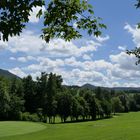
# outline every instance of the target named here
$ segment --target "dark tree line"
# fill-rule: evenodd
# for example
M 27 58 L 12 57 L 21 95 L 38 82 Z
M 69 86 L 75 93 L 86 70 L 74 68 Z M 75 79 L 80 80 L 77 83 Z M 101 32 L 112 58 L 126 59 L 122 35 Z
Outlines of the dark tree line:
M 136 93 L 131 94 L 122 92 L 115 92 L 114 90 L 110 90 L 104 89 L 99 87 L 94 90 L 83 88 L 63 86 L 62 83 L 63 80 L 61 76 L 52 73 L 48 74 L 43 72 L 40 77 L 37 77 L 35 82 L 30 75 L 22 79 L 7 79 L 3 77 L 0 77 L 0 120 L 8 120 L 41 121 L 51 123 L 55 123 L 55 118 L 59 116 L 62 122 L 66 122 L 67 120 L 72 121 L 81 121 L 101 119 L 105 118 L 110 117 L 115 114 L 120 112 L 139 111 L 140 109 L 140 94 Z

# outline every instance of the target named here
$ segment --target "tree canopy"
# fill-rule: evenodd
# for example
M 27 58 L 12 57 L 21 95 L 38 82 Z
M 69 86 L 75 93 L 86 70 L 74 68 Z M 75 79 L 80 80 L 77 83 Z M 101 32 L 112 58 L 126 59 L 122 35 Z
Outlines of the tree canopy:
M 54 38 L 61 38 L 67 41 L 74 39 L 83 37 L 81 31 L 85 30 L 87 34 L 97 36 L 101 35 L 101 30 L 102 28 L 106 28 L 106 25 L 101 23 L 101 18 L 95 16 L 92 5 L 91 6 L 87 0 L 49 0 L 51 1 L 39 0 L 0 0 L 0 39 L 4 41 L 8 41 L 9 37 L 12 36 L 20 35 L 20 34 L 26 26 L 27 25 L 25 24 L 29 22 L 29 17 L 33 7 L 35 7 L 40 6 L 40 7 L 44 6 L 45 8 L 45 13 L 41 10 L 38 12 L 37 17 L 41 17 L 43 14 L 44 20 L 44 28 L 43 26 L 41 37 L 47 42 Z M 131 54 L 135 55 L 138 59 L 137 63 L 135 64 L 140 64 L 140 48 L 135 48 L 132 50 L 128 50 L 127 53 L 131 55 Z M 140 0 L 137 0 L 135 6 L 138 10 L 140 7 Z M 138 23 L 138 28 L 140 28 L 140 23 Z M 76 25 L 76 28 L 73 26 Z
M 30 75 L 22 79 L 9 79 L 0 76 L 0 120 L 12 120 L 35 121 L 41 121 L 51 123 L 55 123 L 55 118 L 59 116 L 62 122 L 71 121 L 81 121 L 101 119 L 108 118 L 117 113 L 123 112 L 136 111 L 140 111 L 140 97 L 139 90 L 138 93 L 132 93 L 131 90 L 125 93 L 125 91 L 116 91 L 112 89 L 99 87 L 92 89 L 84 87 L 80 87 L 68 86 L 62 85 L 62 76 L 51 73 L 48 74 L 44 72 L 34 81 Z
M 92 6 L 85 0 L 51 0 L 47 2 L 44 0 L 25 0 L 27 1 L 19 0 L 1 0 L 0 3 L 0 27 L 1 39 L 5 41 L 8 41 L 9 36 L 12 36 L 19 35 L 26 26 L 26 23 L 29 22 L 29 17 L 33 7 L 40 6 L 44 6 L 46 10 L 44 13 L 41 9 L 36 16 L 40 17 L 42 14 L 44 17 L 44 28 L 42 29 L 42 33 L 41 37 L 47 42 L 48 42 L 53 38 L 59 37 L 64 39 L 67 41 L 71 41 L 69 40 L 74 39 L 82 37 L 81 30 L 86 30 L 89 35 L 93 35 L 98 36 L 101 34 L 100 28 L 106 28 L 105 24 L 100 23 L 101 18 L 96 17 L 94 16 L 94 12 Z M 77 25 L 77 27 L 76 28 L 72 25 Z

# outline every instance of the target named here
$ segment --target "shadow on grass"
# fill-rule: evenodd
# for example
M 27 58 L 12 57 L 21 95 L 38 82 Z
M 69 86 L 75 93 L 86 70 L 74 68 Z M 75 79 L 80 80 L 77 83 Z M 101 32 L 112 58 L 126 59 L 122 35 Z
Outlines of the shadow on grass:
M 121 113 L 117 113 L 113 115 L 113 117 L 118 116 L 122 116 L 124 114 Z
M 54 124 L 62 124 L 75 123 L 79 123 L 84 122 L 82 123 L 86 122 L 90 122 L 102 120 L 113 118 L 113 116 L 108 116 L 110 117 L 98 118 L 93 120 L 91 119 L 84 119 L 86 120 L 81 119 L 70 121 L 72 120 L 64 122 L 58 122 Z

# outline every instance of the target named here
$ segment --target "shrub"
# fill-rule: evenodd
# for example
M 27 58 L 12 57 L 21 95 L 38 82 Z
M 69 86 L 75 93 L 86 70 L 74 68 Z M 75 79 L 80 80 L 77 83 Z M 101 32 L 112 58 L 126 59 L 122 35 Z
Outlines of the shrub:
M 20 120 L 23 121 L 28 121 L 39 122 L 40 120 L 40 119 L 37 114 L 31 114 L 28 112 L 24 112 L 26 113 L 21 113 Z

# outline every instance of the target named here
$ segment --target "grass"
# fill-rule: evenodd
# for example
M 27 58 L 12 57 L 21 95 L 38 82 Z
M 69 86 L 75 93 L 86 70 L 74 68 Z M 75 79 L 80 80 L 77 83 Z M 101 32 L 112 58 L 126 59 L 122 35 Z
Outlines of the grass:
M 72 123 L 60 124 L 43 124 L 23 122 L 4 122 L 0 123 L 0 140 L 119 140 L 140 140 L 140 134 L 139 136 L 140 130 L 140 112 L 136 112 L 138 113 L 130 113 L 122 114 L 113 118 L 109 119 L 101 120 L 91 122 Z M 18 128 L 22 130 L 27 130 L 22 133 L 22 134 L 18 133 Z M 38 130 L 36 126 L 33 125 L 37 125 L 39 128 Z M 12 128 L 14 129 L 9 129 L 9 125 Z M 10 136 L 13 132 L 14 136 Z M 28 132 L 28 134 L 26 133 L 24 132 Z M 41 126 L 42 130 L 40 128 Z M 44 126 L 44 125 L 45 125 L 45 129 Z M 34 132 L 32 131 L 35 130 Z
M 8 121 L 4 121 L 6 122 L 0 122 L 0 137 L 9 136 L 18 135 L 30 133 L 40 131 L 46 128 L 46 126 L 38 123 L 28 122 Z

